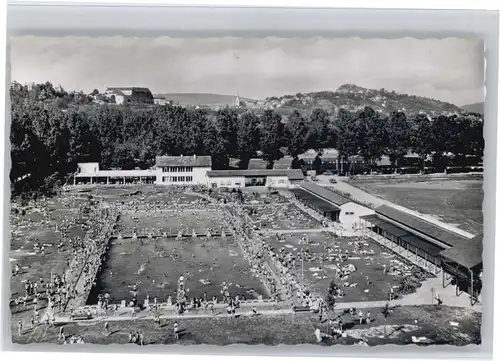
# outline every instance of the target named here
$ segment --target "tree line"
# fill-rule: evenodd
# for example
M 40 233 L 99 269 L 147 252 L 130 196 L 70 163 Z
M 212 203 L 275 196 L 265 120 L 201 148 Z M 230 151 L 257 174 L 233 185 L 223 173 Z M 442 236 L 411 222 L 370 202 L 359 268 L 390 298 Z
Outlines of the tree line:
M 327 148 L 336 148 L 341 156 L 359 155 L 371 166 L 383 155 L 388 155 L 395 166 L 411 150 L 424 158 L 432 154 L 436 160 L 447 159 L 446 154 L 451 152 L 458 163 L 470 155 L 482 156 L 484 145 L 482 133 L 483 121 L 479 114 L 443 115 L 432 118 L 422 115 L 407 117 L 404 111 L 385 116 L 368 107 L 356 112 L 341 110 L 335 115 L 321 109 L 315 109 L 307 115 L 297 111 L 285 118 L 274 109 L 266 109 L 260 115 L 249 110 L 242 112 L 229 107 L 215 111 L 191 107 L 168 105 L 154 105 L 146 106 L 138 104 L 121 105 L 92 103 L 92 98 L 82 93 L 69 93 L 60 88 L 56 90 L 49 82 L 28 87 L 19 85 L 11 88 L 11 130 L 10 134 L 12 166 L 10 176 L 13 193 L 48 192 L 64 183 L 75 170 L 78 162 L 99 162 L 102 169 L 133 169 L 137 167 L 145 169 L 153 166 L 157 155 L 211 155 L 214 170 L 229 168 L 230 158 L 237 158 L 241 169 L 247 168 L 250 159 L 257 156 L 266 160 L 269 168 L 287 152 L 293 157 L 292 168 L 300 168 L 299 155 L 310 149 L 318 151 Z

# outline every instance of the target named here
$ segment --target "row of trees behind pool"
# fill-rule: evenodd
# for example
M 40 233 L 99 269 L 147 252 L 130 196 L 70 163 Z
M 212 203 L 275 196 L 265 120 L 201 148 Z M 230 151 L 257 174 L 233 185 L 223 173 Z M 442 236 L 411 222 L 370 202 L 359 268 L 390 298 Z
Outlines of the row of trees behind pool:
M 11 130 L 10 135 L 12 164 L 10 175 L 13 195 L 51 192 L 66 181 L 75 170 L 78 162 L 99 162 L 102 169 L 118 169 L 148 168 L 153 166 L 157 155 L 211 155 L 214 169 L 229 168 L 229 158 L 238 158 L 242 169 L 247 168 L 250 158 L 260 155 L 271 169 L 275 161 L 282 159 L 284 148 L 293 158 L 292 167 L 298 168 L 302 165 L 297 156 L 310 149 L 318 151 L 327 148 L 337 148 L 341 157 L 358 155 L 371 169 L 383 155 L 387 155 L 396 168 L 410 150 L 423 160 L 432 154 L 434 166 L 441 169 L 450 161 L 447 155 L 453 154 L 453 165 L 465 165 L 469 156 L 482 157 L 484 147 L 482 115 L 468 113 L 430 117 L 423 114 L 409 117 L 402 111 L 385 116 L 368 107 L 356 112 L 341 110 L 335 115 L 319 108 L 307 114 L 295 112 L 286 119 L 273 109 L 262 110 L 261 114 L 229 108 L 213 111 L 191 107 L 167 105 L 146 106 L 138 104 L 122 105 L 93 103 L 92 98 L 82 93 L 69 93 L 61 88 L 55 89 L 50 82 L 29 87 L 19 86 L 11 89 Z

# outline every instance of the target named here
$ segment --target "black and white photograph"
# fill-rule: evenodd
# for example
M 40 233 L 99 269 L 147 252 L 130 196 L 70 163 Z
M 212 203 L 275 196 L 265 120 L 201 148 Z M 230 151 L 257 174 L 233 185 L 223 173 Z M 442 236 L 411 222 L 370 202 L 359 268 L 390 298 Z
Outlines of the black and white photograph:
M 480 345 L 483 304 L 483 122 L 485 91 L 485 48 L 482 38 L 464 38 L 250 37 L 150 37 L 16 36 L 9 39 L 10 173 L 10 331 L 13 344 L 53 344 L 65 351 L 78 344 L 164 345 L 253 345 L 378 346 L 382 345 L 453 346 Z

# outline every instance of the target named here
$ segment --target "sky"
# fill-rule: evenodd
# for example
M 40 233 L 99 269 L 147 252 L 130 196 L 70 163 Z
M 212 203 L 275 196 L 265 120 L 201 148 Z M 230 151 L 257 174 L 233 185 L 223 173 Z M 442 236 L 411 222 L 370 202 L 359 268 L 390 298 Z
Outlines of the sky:
M 163 37 L 151 38 L 97 37 L 27 37 L 10 38 L 11 80 L 25 83 L 49 81 L 66 89 L 90 92 L 95 88 L 102 92 L 106 87 L 125 86 L 149 87 L 153 93 L 209 93 L 235 95 L 257 99 L 273 96 L 318 91 L 333 91 L 342 84 L 348 83 L 370 88 L 392 90 L 398 92 L 428 97 L 460 105 L 484 101 L 484 43 L 477 39 L 429 39 L 421 40 L 410 38 L 388 39 L 334 38 L 176 38 Z

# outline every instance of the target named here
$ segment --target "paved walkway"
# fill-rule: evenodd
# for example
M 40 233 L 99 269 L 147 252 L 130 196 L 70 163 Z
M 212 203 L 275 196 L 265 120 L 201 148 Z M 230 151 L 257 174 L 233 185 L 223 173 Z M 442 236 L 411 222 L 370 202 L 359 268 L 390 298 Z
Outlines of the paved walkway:
M 261 233 L 270 234 L 274 234 L 278 233 L 282 234 L 303 233 L 316 233 L 328 231 L 331 229 L 327 228 L 315 228 L 295 229 L 273 229 L 268 228 L 260 230 Z
M 95 323 L 105 321 L 115 321 L 138 320 L 154 320 L 154 316 L 146 313 L 144 314 L 139 314 L 134 317 L 130 314 L 124 315 L 98 315 L 90 320 L 70 320 L 68 316 L 62 316 L 56 317 L 56 322 L 63 323 Z M 213 313 L 208 312 L 200 313 L 190 313 L 188 312 L 181 315 L 174 313 L 160 315 L 160 319 L 178 319 L 201 318 L 227 318 L 230 316 L 225 312 L 220 311 Z M 258 311 L 258 315 L 281 315 L 292 314 L 292 311 L 289 307 L 288 309 L 268 310 L 262 310 Z M 236 316 L 253 316 L 253 311 L 246 311 L 244 312 L 237 312 Z

